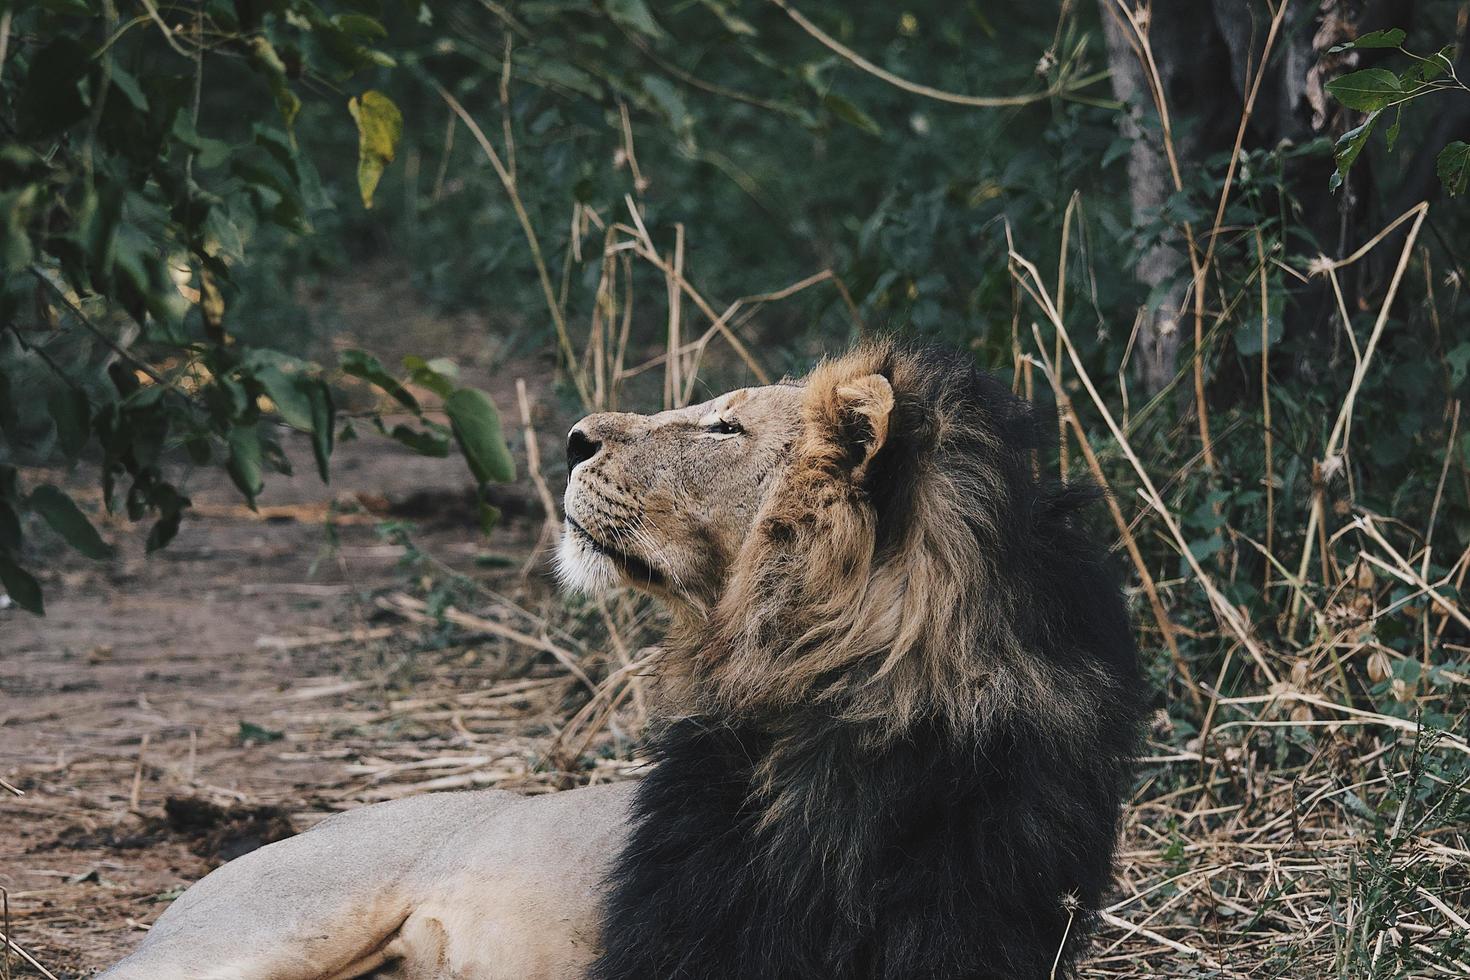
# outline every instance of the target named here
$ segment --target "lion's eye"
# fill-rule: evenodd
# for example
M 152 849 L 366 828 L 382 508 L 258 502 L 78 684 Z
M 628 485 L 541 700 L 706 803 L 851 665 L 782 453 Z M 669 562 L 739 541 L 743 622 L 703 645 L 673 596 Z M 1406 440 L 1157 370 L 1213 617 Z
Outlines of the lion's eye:
M 720 419 L 704 427 L 705 431 L 713 434 L 732 435 L 744 432 L 744 430 L 739 423 L 729 419 Z

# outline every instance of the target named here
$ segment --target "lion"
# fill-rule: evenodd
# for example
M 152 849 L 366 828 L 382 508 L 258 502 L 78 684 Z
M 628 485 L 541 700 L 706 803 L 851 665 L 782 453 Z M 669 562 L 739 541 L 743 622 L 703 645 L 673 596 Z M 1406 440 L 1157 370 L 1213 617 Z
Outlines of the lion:
M 959 353 L 879 341 L 822 363 L 803 379 L 731 392 L 700 405 L 653 415 L 594 414 L 570 431 L 560 576 L 571 587 L 598 592 L 624 584 L 659 596 L 671 610 L 672 627 L 655 662 L 658 714 L 650 736 L 651 767 L 642 780 L 523 799 L 501 792 L 448 793 L 362 807 L 226 864 L 184 893 L 158 920 L 137 951 L 104 975 L 111 980 L 202 978 L 316 980 L 365 976 L 473 980 L 708 978 L 1036 978 L 1067 975 L 1085 947 L 1111 876 L 1119 818 L 1147 702 L 1125 606 L 1106 559 L 1075 516 L 1094 490 L 1040 484 L 1030 461 L 1037 434 L 1029 406 Z

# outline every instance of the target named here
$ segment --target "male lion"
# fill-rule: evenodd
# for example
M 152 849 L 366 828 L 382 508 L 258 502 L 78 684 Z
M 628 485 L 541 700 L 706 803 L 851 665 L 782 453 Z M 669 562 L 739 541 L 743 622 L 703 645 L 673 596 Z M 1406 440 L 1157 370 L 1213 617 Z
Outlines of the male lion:
M 1123 603 L 1101 556 L 1069 516 L 1091 493 L 1038 488 L 1027 453 L 1034 436 L 1029 409 L 960 354 L 908 349 L 884 341 L 822 364 L 801 382 L 735 391 L 696 407 L 653 415 L 597 414 L 572 429 L 561 574 L 572 585 L 597 590 L 625 582 L 666 599 L 676 622 L 657 664 L 663 715 L 652 736 L 653 767 L 641 782 L 521 799 L 505 793 L 450 793 L 364 807 L 225 865 L 185 893 L 109 977 L 326 979 L 369 975 L 470 980 L 712 978 L 1040 978 L 1069 972 L 1110 878 L 1120 804 L 1143 713 L 1142 686 Z

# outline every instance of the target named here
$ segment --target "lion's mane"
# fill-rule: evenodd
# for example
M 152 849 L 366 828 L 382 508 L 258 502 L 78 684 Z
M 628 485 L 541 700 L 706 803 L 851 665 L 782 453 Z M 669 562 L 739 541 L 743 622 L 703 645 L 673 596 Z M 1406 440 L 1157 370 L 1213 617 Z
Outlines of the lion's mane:
M 878 343 L 818 366 L 806 380 L 802 432 L 735 565 L 724 596 L 705 621 L 676 630 L 662 659 L 670 703 L 682 709 L 654 734 L 651 770 L 636 791 L 634 829 L 611 878 L 595 978 L 1029 978 L 1068 974 L 1110 880 L 1120 809 L 1145 707 L 1135 649 L 1120 591 L 1099 550 L 1072 515 L 1094 492 L 1038 485 L 1029 452 L 1037 440 L 1031 410 L 962 354 Z

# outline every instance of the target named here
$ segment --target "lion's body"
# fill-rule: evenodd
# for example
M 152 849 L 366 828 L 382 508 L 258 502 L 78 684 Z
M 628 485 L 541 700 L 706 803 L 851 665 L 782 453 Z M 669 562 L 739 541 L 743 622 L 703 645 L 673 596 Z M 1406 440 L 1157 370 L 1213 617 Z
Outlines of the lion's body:
M 652 769 L 634 790 L 602 789 L 513 804 L 499 797 L 368 809 L 236 862 L 187 892 L 115 978 L 215 976 L 307 980 L 364 975 L 481 980 L 589 975 L 596 980 L 1038 978 L 1069 975 L 1110 879 L 1119 812 L 1145 702 L 1121 593 L 1073 513 L 1092 493 L 1037 485 L 1029 452 L 1036 436 L 1028 408 L 964 356 L 877 343 L 820 366 L 802 382 L 736 391 L 692 408 L 652 416 L 592 415 L 571 431 L 562 576 L 584 589 L 631 584 L 669 601 L 675 624 L 655 664 L 661 717 L 652 734 Z M 211 946 L 202 940 L 232 917 L 246 921 L 243 936 Z M 239 950 L 255 951 L 248 971 L 208 972 Z M 321 895 L 298 922 L 292 897 Z M 148 972 L 156 964 L 195 963 L 194 971 Z
M 103 975 L 106 980 L 323 980 L 367 976 L 413 980 L 570 980 L 583 976 L 597 949 L 602 878 L 625 838 L 631 784 L 625 783 L 535 797 L 492 791 L 435 794 L 363 807 L 334 816 L 308 831 L 233 860 L 194 885 L 160 917 L 136 952 Z

